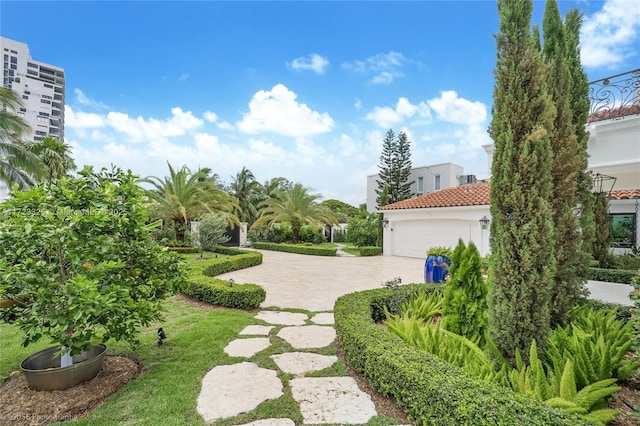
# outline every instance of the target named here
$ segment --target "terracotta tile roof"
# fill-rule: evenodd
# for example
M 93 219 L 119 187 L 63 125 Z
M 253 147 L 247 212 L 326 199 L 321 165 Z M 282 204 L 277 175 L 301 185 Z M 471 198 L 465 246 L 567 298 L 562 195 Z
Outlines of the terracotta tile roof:
M 614 190 L 610 192 L 609 197 L 611 199 L 619 200 L 628 199 L 640 199 L 640 189 L 624 189 L 622 190 Z
M 484 205 L 489 205 L 490 197 L 490 183 L 478 183 L 480 184 L 466 185 L 449 188 L 433 192 L 409 199 L 401 201 L 381 207 L 381 210 L 413 209 L 422 208 L 452 207 L 461 206 Z
M 632 115 L 640 114 L 640 104 L 636 104 L 632 105 L 618 108 L 608 109 L 592 113 L 588 115 L 587 123 L 590 123 L 604 120 Z

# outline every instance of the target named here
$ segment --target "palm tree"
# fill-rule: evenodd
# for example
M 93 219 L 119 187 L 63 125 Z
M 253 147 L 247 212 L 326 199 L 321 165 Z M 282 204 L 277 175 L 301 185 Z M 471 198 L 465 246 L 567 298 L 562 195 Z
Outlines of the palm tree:
M 0 181 L 4 181 L 10 185 L 17 184 L 21 189 L 35 184 L 35 179 L 43 175 L 45 165 L 32 153 L 21 139 L 22 135 L 30 129 L 29 125 L 14 112 L 23 105 L 15 92 L 9 88 L 0 87 Z
M 50 182 L 69 175 L 69 172 L 75 170 L 76 166 L 74 160 L 70 154 L 71 146 L 51 136 L 47 136 L 40 141 L 30 145 L 30 151 L 36 155 L 44 164 L 46 168 L 46 179 Z
M 273 194 L 273 197 L 266 200 L 261 203 L 262 208 L 260 216 L 257 221 L 253 224 L 253 228 L 263 225 L 271 226 L 277 223 L 289 222 L 292 228 L 294 244 L 298 242 L 300 230 L 303 225 L 338 225 L 338 220 L 331 210 L 319 204 L 317 200 L 323 197 L 319 194 L 311 194 L 310 189 L 305 187 L 301 183 L 297 183 Z
M 217 213 L 226 218 L 231 225 L 239 224 L 238 219 L 232 212 L 238 208 L 236 199 L 223 191 L 217 181 L 217 175 L 210 175 L 210 169 L 200 169 L 194 174 L 184 165 L 177 171 L 168 163 L 170 175 L 162 179 L 152 176 L 143 179 L 139 182 L 151 184 L 153 188 L 145 191 L 151 202 L 151 216 L 163 219 L 165 224 L 174 226 L 176 233 L 176 238 L 180 241 L 184 241 L 185 231 L 190 229 L 191 221 L 207 213 Z
M 238 200 L 240 216 L 240 219 L 248 222 L 249 227 L 252 225 L 256 218 L 257 214 L 257 205 L 259 201 L 260 194 L 259 190 L 260 184 L 256 181 L 252 172 L 244 166 L 241 171 L 236 174 L 229 188 L 232 195 Z

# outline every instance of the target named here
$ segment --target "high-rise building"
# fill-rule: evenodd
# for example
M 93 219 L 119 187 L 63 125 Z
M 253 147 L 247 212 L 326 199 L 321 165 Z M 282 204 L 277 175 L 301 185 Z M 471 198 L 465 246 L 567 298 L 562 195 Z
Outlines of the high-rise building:
M 24 119 L 30 125 L 30 131 L 22 135 L 22 141 L 36 142 L 47 136 L 52 136 L 64 141 L 65 76 L 63 68 L 38 61 L 32 58 L 27 44 L 0 36 L 0 50 L 2 54 L 3 74 L 3 86 L 11 89 L 17 94 L 23 105 L 15 113 Z M 0 181 L 0 202 L 6 198 L 8 190 L 6 182 Z
M 24 104 L 16 113 L 26 121 L 31 128 L 31 132 L 23 135 L 23 140 L 33 142 L 39 141 L 47 136 L 53 136 L 60 140 L 64 140 L 65 73 L 63 68 L 38 61 L 32 58 L 27 44 L 12 40 L 4 37 L 0 37 L 0 50 L 3 56 L 3 86 L 13 89 Z

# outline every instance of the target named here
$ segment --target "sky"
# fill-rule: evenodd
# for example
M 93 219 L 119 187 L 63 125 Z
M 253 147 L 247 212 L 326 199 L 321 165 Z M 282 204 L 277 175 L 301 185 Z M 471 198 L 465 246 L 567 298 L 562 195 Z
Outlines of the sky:
M 357 206 L 366 201 L 366 176 L 377 173 L 384 135 L 389 129 L 409 135 L 413 167 L 450 162 L 463 166 L 465 173 L 487 178 L 487 156 L 482 146 L 491 143 L 487 130 L 491 117 L 498 20 L 496 1 L 378 1 L 374 2 L 278 1 L 42 1 L 0 0 L 0 35 L 28 44 L 34 60 L 62 67 L 66 77 L 65 141 L 71 146 L 78 166 L 110 167 L 111 163 L 142 177 L 168 175 L 168 162 L 175 168 L 185 165 L 193 171 L 207 166 L 227 184 L 245 166 L 260 183 L 281 176 L 304 185 L 325 199 L 337 199 Z M 559 1 L 561 15 L 576 6 L 584 15 L 581 39 L 582 63 L 590 81 L 640 68 L 640 3 L 635 0 Z M 535 0 L 532 23 L 541 25 L 545 2 Z

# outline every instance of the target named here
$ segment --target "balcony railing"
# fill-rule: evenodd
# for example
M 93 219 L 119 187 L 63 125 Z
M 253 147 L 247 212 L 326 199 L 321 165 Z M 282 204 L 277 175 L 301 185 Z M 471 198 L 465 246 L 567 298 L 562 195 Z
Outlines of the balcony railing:
M 633 115 L 640 114 L 640 68 L 635 70 L 603 79 L 595 81 L 589 83 L 589 96 L 591 105 L 588 122 L 593 122 Z

